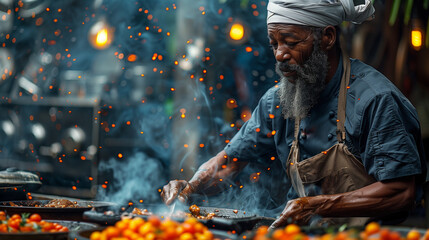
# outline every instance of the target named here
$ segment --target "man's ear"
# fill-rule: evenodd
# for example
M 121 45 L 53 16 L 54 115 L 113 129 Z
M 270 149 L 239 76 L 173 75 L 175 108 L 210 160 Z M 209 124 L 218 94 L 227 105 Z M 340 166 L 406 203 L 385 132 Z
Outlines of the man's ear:
M 336 40 L 337 42 L 336 36 L 337 36 L 335 27 L 330 25 L 324 28 L 322 34 L 322 39 L 321 43 L 322 45 L 322 49 L 329 51 L 334 47 Z

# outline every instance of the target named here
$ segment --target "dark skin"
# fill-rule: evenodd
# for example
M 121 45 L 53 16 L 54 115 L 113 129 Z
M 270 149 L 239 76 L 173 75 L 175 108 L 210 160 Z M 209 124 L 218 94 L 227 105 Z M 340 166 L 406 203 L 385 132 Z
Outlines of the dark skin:
M 398 211 L 406 211 L 413 205 L 415 194 L 415 176 L 410 176 L 390 180 L 376 182 L 360 189 L 345 193 L 329 195 L 322 195 L 300 198 L 289 201 L 281 214 L 271 226 L 271 228 L 280 227 L 292 222 L 300 224 L 307 224 L 311 217 L 315 215 L 326 217 L 378 217 Z M 223 189 L 222 183 L 227 179 L 233 179 L 248 163 L 231 160 L 227 157 L 225 151 L 221 152 L 202 165 L 189 182 L 182 180 L 173 180 L 163 187 L 161 196 L 167 205 L 172 204 L 176 198 L 183 202 L 187 201 L 188 197 L 194 193 L 214 193 Z M 270 44 L 273 48 L 274 55 L 277 61 L 301 65 L 307 60 L 313 50 L 314 36 L 309 28 L 294 25 L 278 24 L 268 24 L 268 31 Z M 340 57 L 340 50 L 336 42 L 336 29 L 331 25 L 323 29 L 320 41 L 320 48 L 327 53 L 330 67 L 326 77 L 326 83 L 332 78 L 336 71 Z M 284 72 L 284 75 L 290 77 L 289 81 L 294 82 L 294 72 Z

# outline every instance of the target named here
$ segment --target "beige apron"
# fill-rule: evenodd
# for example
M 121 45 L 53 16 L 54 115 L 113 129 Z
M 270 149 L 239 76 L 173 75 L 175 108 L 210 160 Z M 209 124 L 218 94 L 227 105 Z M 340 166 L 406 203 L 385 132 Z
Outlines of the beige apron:
M 343 64 L 344 68 L 338 98 L 337 143 L 329 149 L 318 154 L 310 158 L 299 161 L 299 153 L 298 138 L 300 119 L 295 119 L 294 141 L 293 141 L 287 162 L 288 166 L 287 171 L 294 188 L 300 197 L 306 197 L 304 185 L 309 184 L 315 184 L 320 187 L 322 194 L 332 194 L 348 192 L 361 188 L 377 181 L 367 173 L 362 163 L 351 154 L 345 144 L 346 133 L 344 125 L 345 121 L 346 98 L 350 75 L 350 59 L 343 53 Z M 324 218 L 320 223 L 338 224 L 359 225 L 363 225 L 370 218 Z

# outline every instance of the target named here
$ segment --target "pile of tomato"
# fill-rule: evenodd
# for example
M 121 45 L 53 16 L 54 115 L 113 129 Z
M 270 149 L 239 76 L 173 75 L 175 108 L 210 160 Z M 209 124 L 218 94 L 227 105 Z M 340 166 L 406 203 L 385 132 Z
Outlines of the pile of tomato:
M 9 217 L 4 211 L 0 211 L 0 233 L 8 233 L 41 232 L 68 232 L 69 230 L 68 228 L 57 223 L 44 221 L 39 214 L 36 213 L 32 214 L 24 213 L 20 215 L 18 214 L 14 214 Z
M 103 230 L 93 232 L 90 236 L 90 240 L 126 240 L 130 239 L 147 240 L 210 240 L 214 239 L 212 232 L 209 231 L 207 227 L 194 218 L 189 218 L 181 223 L 168 219 L 162 221 L 156 216 L 152 216 L 145 220 L 139 217 L 131 218 L 125 218 L 118 222 L 113 226 L 109 226 Z
M 283 228 L 277 229 L 270 231 L 267 226 L 262 226 L 258 228 L 252 240 L 429 240 L 429 229 L 423 234 L 419 231 L 415 229 L 411 229 L 404 237 L 397 231 L 386 228 L 384 228 L 374 221 L 365 226 L 364 230 L 360 231 L 356 229 L 351 229 L 334 233 L 327 233 L 322 235 L 310 236 L 302 232 L 300 227 L 294 224 L 290 224 Z

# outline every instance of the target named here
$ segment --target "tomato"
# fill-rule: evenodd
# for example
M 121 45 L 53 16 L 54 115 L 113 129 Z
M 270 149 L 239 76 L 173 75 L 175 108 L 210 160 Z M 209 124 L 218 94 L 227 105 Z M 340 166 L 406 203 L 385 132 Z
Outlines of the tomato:
M 138 232 L 139 233 L 144 236 L 150 233 L 155 231 L 157 229 L 151 224 L 153 223 L 147 222 L 145 223 L 139 227 Z
M 7 224 L 0 224 L 0 232 L 4 232 L 3 233 L 8 231 Z
M 379 233 L 380 237 L 380 240 L 389 240 L 390 235 L 390 231 L 387 229 L 381 229 Z
M 161 224 L 161 220 L 156 216 L 152 215 L 154 216 L 150 216 L 148 219 L 148 223 L 149 221 L 153 226 L 158 228 Z
M 135 217 L 137 218 L 132 219 L 129 224 L 128 229 L 129 229 L 135 232 L 138 232 L 140 227 L 141 226 L 145 224 L 145 220 L 139 217 Z
M 54 229 L 55 229 L 55 227 L 53 223 L 49 222 L 45 222 L 41 227 L 42 227 L 42 231 L 44 232 L 48 232 Z
M 24 225 L 26 226 L 20 226 L 19 229 L 20 232 L 33 232 L 36 230 L 32 227 L 34 226 L 28 225 Z
M 417 230 L 413 229 L 409 231 L 406 238 L 408 240 L 419 240 L 420 238 L 420 234 Z
M 120 232 L 118 228 L 112 226 L 108 226 L 104 231 L 105 232 L 107 237 L 110 238 L 114 238 L 119 236 L 120 234 Z
M 17 214 L 13 214 L 10 218 L 11 219 L 17 219 L 21 220 L 22 219 L 21 215 Z
M 376 222 L 370 222 L 370 223 L 366 225 L 365 230 L 365 231 L 368 236 L 374 234 L 374 233 L 378 233 L 380 230 L 380 224 L 379 224 Z
M 69 230 L 67 227 L 63 226 L 57 231 L 60 232 L 68 232 Z
M 286 226 L 285 229 L 285 233 L 288 234 L 293 235 L 301 232 L 301 230 L 299 226 L 295 224 L 290 224 Z
M 7 223 L 9 227 L 10 227 L 17 230 L 18 228 L 19 230 L 19 226 L 21 222 L 21 219 L 11 219 L 11 217 L 8 221 L 8 223 Z
M 192 240 L 194 239 L 192 234 L 188 232 L 186 232 L 182 234 L 179 239 L 182 240 Z
M 400 233 L 395 231 L 391 232 L 390 233 L 390 237 L 389 235 L 390 240 L 400 240 L 401 238 Z
M 98 231 L 93 231 L 95 232 L 92 232 L 90 236 L 90 240 L 99 240 L 101 235 L 102 234 Z
M 182 223 L 183 231 L 184 233 L 188 233 L 193 234 L 196 232 L 195 225 L 187 222 L 183 222 L 185 223 Z
M 5 212 L 4 211 L 0 211 L 0 221 L 6 220 L 6 216 L 7 217 Z
M 31 215 L 30 214 L 29 220 L 31 220 L 33 222 L 40 222 L 42 219 L 40 215 L 36 213 L 35 213 Z

